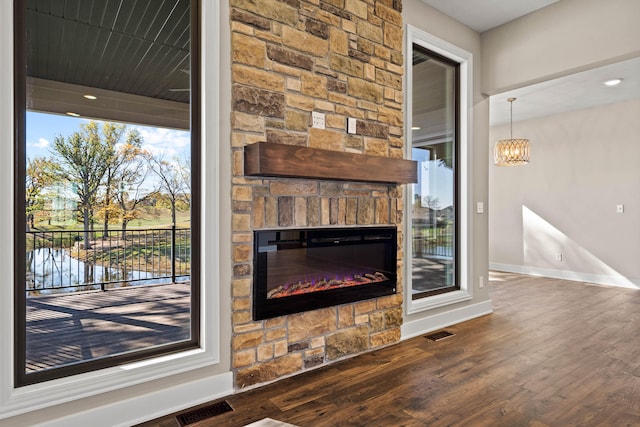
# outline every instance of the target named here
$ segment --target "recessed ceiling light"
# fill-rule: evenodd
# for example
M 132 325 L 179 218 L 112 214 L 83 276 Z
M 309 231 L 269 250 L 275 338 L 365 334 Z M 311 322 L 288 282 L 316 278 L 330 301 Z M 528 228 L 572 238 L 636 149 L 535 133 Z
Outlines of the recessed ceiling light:
M 67 115 L 74 117 L 80 117 L 80 114 L 73 112 L 66 112 Z
M 91 100 L 96 100 L 97 98 L 96 96 L 88 94 L 83 95 L 84 97 L 85 98 Z
M 413 130 L 420 130 L 421 128 L 422 127 L 414 126 L 410 129 Z
M 617 79 L 612 79 L 604 82 L 605 85 L 608 86 L 615 86 L 621 83 L 624 80 L 621 78 L 615 78 Z

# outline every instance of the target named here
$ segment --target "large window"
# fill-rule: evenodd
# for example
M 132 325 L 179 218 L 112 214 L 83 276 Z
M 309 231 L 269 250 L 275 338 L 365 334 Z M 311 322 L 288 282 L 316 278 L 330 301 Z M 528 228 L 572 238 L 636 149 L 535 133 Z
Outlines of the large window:
M 460 81 L 459 64 L 417 44 L 412 45 L 411 95 L 411 159 L 418 161 L 418 183 L 412 185 L 409 205 L 411 253 L 411 299 L 415 300 L 460 289 L 459 274 L 459 202 L 458 198 L 459 168 L 459 137 Z
M 200 273 L 199 242 L 200 184 L 199 13 L 197 0 L 23 0 L 15 2 L 15 115 L 15 177 L 15 384 L 21 386 L 198 347 L 200 334 Z

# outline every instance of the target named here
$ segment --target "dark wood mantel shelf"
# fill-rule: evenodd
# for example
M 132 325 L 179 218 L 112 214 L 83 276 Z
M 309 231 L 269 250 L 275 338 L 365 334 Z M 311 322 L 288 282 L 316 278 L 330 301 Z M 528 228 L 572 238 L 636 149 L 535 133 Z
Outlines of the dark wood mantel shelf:
M 245 176 L 283 177 L 373 182 L 402 184 L 417 182 L 417 162 L 410 160 L 334 151 L 305 147 L 263 142 L 259 142 L 245 147 L 244 152 L 244 162 Z

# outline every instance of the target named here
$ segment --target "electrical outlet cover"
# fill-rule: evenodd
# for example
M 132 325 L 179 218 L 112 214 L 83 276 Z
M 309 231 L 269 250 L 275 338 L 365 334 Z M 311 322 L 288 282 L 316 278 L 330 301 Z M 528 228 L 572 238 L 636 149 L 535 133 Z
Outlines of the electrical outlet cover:
M 320 129 L 325 129 L 325 114 L 318 112 L 312 112 L 312 127 Z

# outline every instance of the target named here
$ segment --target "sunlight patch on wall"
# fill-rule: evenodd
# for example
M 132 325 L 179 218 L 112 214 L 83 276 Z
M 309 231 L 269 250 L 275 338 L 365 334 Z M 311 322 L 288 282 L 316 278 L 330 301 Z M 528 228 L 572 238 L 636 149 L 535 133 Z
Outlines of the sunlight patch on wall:
M 561 277 L 568 280 L 588 281 L 596 283 L 635 289 L 639 289 L 637 285 L 604 262 L 526 206 L 522 204 L 523 238 L 523 247 L 524 265 L 532 267 L 551 270 L 557 272 L 562 272 Z M 557 274 L 552 277 L 559 277 Z

